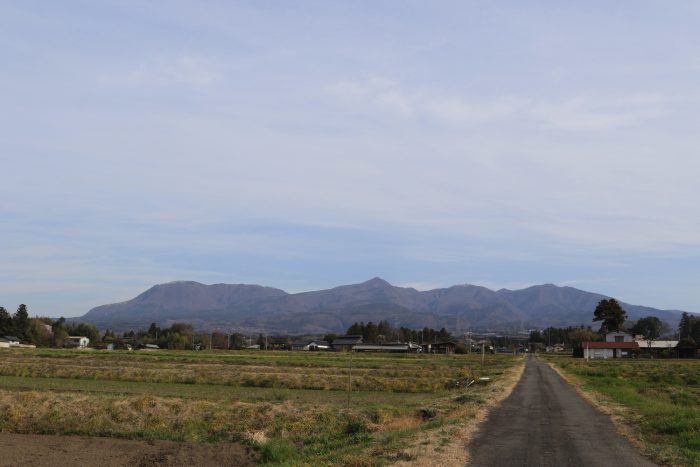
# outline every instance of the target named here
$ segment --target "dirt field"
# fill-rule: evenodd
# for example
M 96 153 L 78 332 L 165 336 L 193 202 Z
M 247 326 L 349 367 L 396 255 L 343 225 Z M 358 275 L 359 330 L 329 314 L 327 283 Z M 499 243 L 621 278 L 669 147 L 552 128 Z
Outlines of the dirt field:
M 0 466 L 7 467 L 30 465 L 36 467 L 63 465 L 99 465 L 103 467 L 122 466 L 126 465 L 142 467 L 157 466 L 168 466 L 172 467 L 200 465 L 213 466 L 255 466 L 260 456 L 249 447 L 236 443 L 200 444 L 163 441 L 142 441 L 107 438 L 0 433 Z
M 470 445 L 472 457 L 470 465 L 482 467 L 499 466 L 571 466 L 650 467 L 656 465 L 641 455 L 616 429 L 609 417 L 596 409 L 579 395 L 576 390 L 545 363 L 541 362 L 534 356 L 529 356 L 523 376 L 509 397 L 492 412 Z

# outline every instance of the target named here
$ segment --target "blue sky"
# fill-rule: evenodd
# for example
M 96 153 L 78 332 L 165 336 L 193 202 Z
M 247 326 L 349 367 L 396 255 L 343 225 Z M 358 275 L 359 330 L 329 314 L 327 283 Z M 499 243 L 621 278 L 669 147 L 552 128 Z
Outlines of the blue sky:
M 236 2 L 0 1 L 0 305 L 12 310 L 26 302 L 32 314 L 76 316 L 97 305 L 129 299 L 154 284 L 181 279 L 212 283 L 258 283 L 295 291 L 318 289 L 380 276 L 395 284 L 423 289 L 465 283 L 514 288 L 547 282 L 608 294 L 631 303 L 700 312 L 700 232 L 698 132 L 700 124 L 700 59 L 698 55 L 700 3 L 638 0 L 614 2 L 508 1 Z

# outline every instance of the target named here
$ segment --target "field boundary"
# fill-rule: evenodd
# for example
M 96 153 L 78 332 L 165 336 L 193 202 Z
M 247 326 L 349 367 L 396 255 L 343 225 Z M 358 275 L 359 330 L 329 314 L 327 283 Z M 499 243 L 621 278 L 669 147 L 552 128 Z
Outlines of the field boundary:
M 495 382 L 489 395 L 485 397 L 483 402 L 469 418 L 471 424 L 464 420 L 460 425 L 435 430 L 422 436 L 429 436 L 428 440 L 423 440 L 421 444 L 415 445 L 416 440 L 403 451 L 413 460 L 407 461 L 400 461 L 388 464 L 394 467 L 406 467 L 413 466 L 417 463 L 423 466 L 437 467 L 447 465 L 467 464 L 470 459 L 468 445 L 489 415 L 491 411 L 510 395 L 521 378 L 525 368 L 525 361 L 523 357 L 518 365 L 507 370 L 507 375 L 499 381 Z M 445 435 L 450 437 L 448 442 L 441 442 Z M 426 441 L 430 441 L 429 445 Z

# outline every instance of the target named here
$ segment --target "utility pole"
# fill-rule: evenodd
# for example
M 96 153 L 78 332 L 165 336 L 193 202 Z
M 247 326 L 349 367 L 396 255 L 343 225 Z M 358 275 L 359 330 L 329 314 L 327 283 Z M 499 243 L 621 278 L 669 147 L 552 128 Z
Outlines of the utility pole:
M 482 341 L 482 370 L 483 370 L 485 359 L 485 345 Z

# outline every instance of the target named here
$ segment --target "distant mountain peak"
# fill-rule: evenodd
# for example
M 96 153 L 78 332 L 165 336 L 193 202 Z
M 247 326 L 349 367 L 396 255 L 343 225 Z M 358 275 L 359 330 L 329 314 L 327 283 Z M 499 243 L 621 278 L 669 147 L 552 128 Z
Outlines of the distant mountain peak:
M 393 287 L 389 282 L 377 276 L 373 278 L 362 283 L 363 285 L 382 286 L 391 286 Z
M 590 325 L 596 305 L 603 296 L 569 287 L 559 287 L 553 284 L 536 285 L 518 290 L 501 289 L 496 292 L 485 287 L 467 284 L 424 291 L 394 286 L 379 276 L 358 284 L 343 285 L 328 289 L 290 294 L 282 290 L 258 285 L 236 284 L 216 284 L 208 285 L 193 281 L 174 281 L 154 286 L 131 300 L 94 308 L 77 321 L 89 322 L 101 328 L 125 331 L 145 328 L 152 322 L 165 326 L 177 321 L 189 322 L 199 329 L 226 329 L 232 332 L 250 332 L 309 333 L 344 332 L 354 321 L 375 322 L 388 319 L 399 325 L 413 328 L 432 327 L 463 331 L 467 329 L 496 331 L 541 328 L 549 326 Z M 673 310 L 660 310 L 621 303 L 631 320 L 652 314 L 674 325 L 680 312 Z

